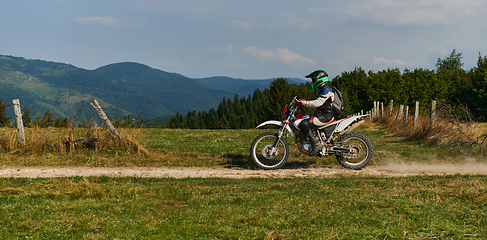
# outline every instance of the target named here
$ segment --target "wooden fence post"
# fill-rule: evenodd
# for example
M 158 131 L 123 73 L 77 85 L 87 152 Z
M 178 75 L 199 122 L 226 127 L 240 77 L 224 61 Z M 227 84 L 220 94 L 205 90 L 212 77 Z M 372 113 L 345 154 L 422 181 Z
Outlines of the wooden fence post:
M 19 138 L 19 142 L 23 144 L 24 145 L 26 145 L 25 135 L 22 117 L 21 108 L 20 102 L 19 99 L 15 99 L 14 98 L 13 103 L 16 119 L 16 126 L 18 130 Z
M 380 117 L 380 102 L 378 101 L 376 101 L 376 117 Z
M 373 101 L 373 108 L 371 109 L 372 113 L 372 118 L 374 118 L 376 114 L 376 101 Z
M 436 112 L 436 100 L 432 100 L 431 107 L 430 123 L 431 127 L 435 126 L 434 125 L 435 118 Z
M 414 122 L 413 124 L 415 128 L 416 126 L 418 121 L 419 115 L 419 101 L 416 101 L 415 106 L 415 113 L 414 118 Z
M 107 128 L 114 138 L 115 138 L 121 141 L 122 139 L 118 132 L 116 130 L 113 126 L 109 119 L 107 117 L 103 110 L 96 100 L 96 99 L 91 102 L 92 105 L 98 113 Z
M 396 117 L 396 120 L 398 120 L 402 117 L 402 113 L 404 108 L 404 105 L 400 105 L 398 113 Z
M 381 118 L 385 116 L 383 115 L 384 113 L 384 104 L 382 101 L 380 104 L 380 113 L 381 111 L 380 116 Z
M 375 117 L 379 117 L 379 101 L 375 101 Z
M 393 106 L 393 100 L 391 99 L 389 103 L 389 116 L 392 116 Z
M 370 119 L 373 119 L 374 117 L 374 112 L 375 104 L 375 100 L 374 102 L 374 106 L 373 106 L 371 110 L 370 108 Z
M 404 114 L 403 123 L 406 123 L 407 121 L 409 109 L 409 107 L 407 104 L 405 107 Z

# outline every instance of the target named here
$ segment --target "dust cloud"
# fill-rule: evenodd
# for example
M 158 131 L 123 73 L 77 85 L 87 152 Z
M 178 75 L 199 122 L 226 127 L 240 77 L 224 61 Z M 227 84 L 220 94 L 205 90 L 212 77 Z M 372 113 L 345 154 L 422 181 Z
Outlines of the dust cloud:
M 376 170 L 388 171 L 400 173 L 431 174 L 487 174 L 487 163 L 479 162 L 475 159 L 471 158 L 468 158 L 463 161 L 455 163 L 436 162 L 428 163 L 420 163 L 416 162 L 410 163 L 406 163 L 390 162 L 381 166 L 375 166 Z

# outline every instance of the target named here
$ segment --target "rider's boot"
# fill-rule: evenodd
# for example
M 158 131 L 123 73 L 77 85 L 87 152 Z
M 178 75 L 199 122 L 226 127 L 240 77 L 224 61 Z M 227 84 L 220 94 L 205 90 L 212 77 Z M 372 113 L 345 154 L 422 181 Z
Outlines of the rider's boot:
M 308 134 L 308 138 L 310 139 L 312 147 L 312 152 L 311 150 L 310 156 L 312 156 L 316 155 L 318 151 L 322 149 L 324 146 L 319 139 L 316 134 L 316 131 L 312 130 L 310 130 Z

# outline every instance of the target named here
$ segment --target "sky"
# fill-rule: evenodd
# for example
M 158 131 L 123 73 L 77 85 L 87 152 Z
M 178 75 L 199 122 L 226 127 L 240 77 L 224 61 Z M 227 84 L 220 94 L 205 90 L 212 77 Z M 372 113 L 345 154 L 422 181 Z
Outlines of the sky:
M 290 78 L 301 78 L 317 69 L 323 69 L 332 77 L 351 71 L 358 67 L 376 72 L 396 67 L 400 70 L 422 68 L 433 70 L 438 59 L 447 57 L 453 50 L 462 53 L 464 69 L 469 70 L 476 66 L 479 55 L 487 56 L 487 0 L 302 0 L 298 1 L 276 0 L 44 0 L 3 0 L 0 10 L 0 55 L 6 55 L 71 64 L 77 67 L 92 70 L 109 64 L 123 62 L 137 62 L 168 72 L 178 73 L 191 78 L 201 78 L 219 76 L 247 79 Z

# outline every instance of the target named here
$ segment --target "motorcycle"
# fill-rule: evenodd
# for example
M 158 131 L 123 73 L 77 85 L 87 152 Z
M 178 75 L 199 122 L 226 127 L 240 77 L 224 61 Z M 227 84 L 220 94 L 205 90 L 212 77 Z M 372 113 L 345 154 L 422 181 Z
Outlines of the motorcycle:
M 251 145 L 250 152 L 251 157 L 256 166 L 263 169 L 277 169 L 283 167 L 287 161 L 290 155 L 289 146 L 284 136 L 287 130 L 294 139 L 300 152 L 308 156 L 313 149 L 310 141 L 307 136 L 300 131 L 298 125 L 305 119 L 311 118 L 307 115 L 302 113 L 294 116 L 299 109 L 296 96 L 294 97 L 289 106 L 285 106 L 283 112 L 283 121 L 270 120 L 262 123 L 255 128 L 259 128 L 270 125 L 278 126 L 280 129 L 278 133 L 272 132 L 266 132 L 261 134 L 254 139 Z M 373 157 L 373 146 L 369 139 L 364 135 L 359 132 L 350 132 L 365 122 L 366 115 L 350 116 L 336 120 L 316 130 L 319 139 L 324 146 L 316 155 L 319 157 L 335 156 L 340 165 L 346 168 L 356 170 L 360 170 L 367 166 L 371 161 Z

